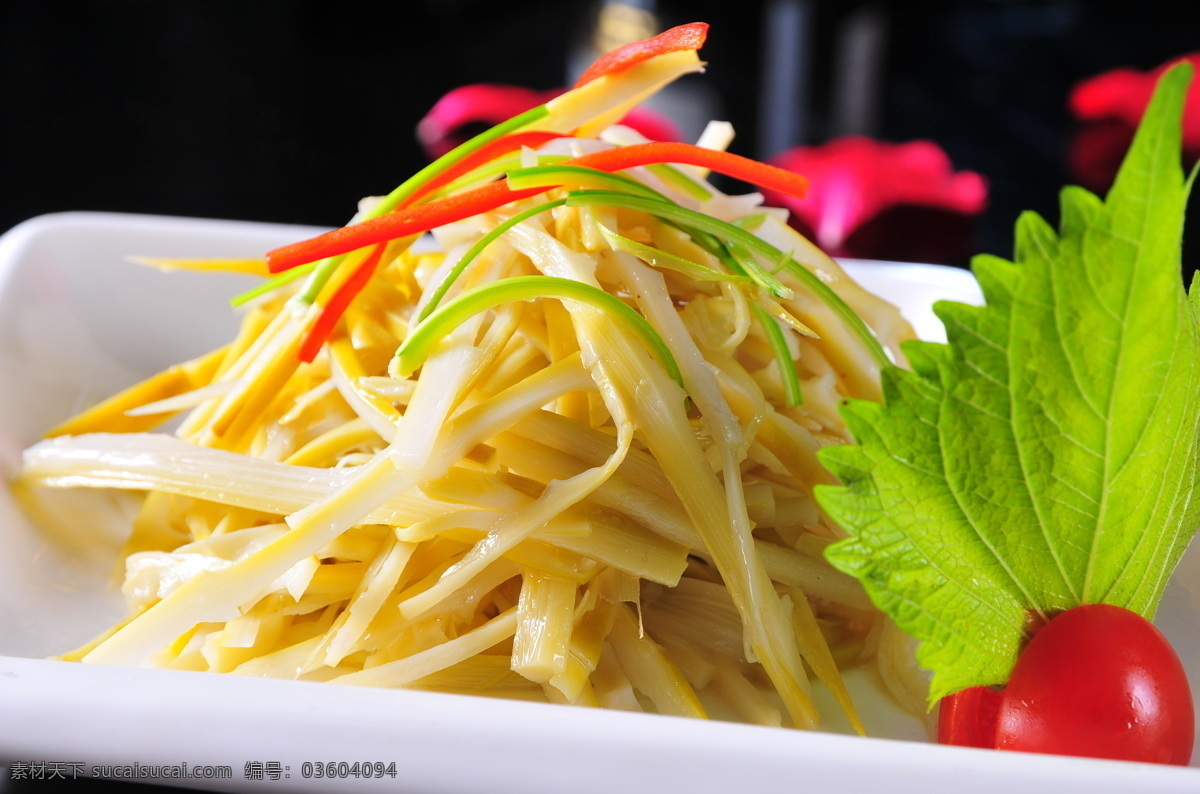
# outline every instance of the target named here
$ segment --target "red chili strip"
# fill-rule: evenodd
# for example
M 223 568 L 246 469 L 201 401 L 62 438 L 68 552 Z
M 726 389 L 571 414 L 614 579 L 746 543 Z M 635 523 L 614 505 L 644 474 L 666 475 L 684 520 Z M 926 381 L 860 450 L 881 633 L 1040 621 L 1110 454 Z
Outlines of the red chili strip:
M 552 139 L 571 137 L 567 134 L 537 130 L 530 130 L 510 134 L 490 142 L 448 167 L 400 203 L 396 209 L 402 209 L 412 205 L 424 196 L 481 166 L 497 158 L 517 150 L 525 146 L 536 147 Z
M 387 244 L 378 244 L 374 249 L 355 271 L 336 291 L 322 309 L 321 313 L 303 340 L 297 354 L 298 359 L 306 363 L 311 363 L 324 344 L 328 340 L 341 317 L 350 303 L 369 282 L 381 259 Z
M 515 191 L 509 189 L 503 180 L 466 192 L 404 209 L 275 249 L 266 255 L 269 272 L 278 273 L 303 264 L 411 234 L 418 234 L 440 226 L 495 209 L 511 202 L 548 191 L 549 186 Z M 808 180 L 801 175 L 730 153 L 707 149 L 684 143 L 653 142 L 610 149 L 582 156 L 566 163 L 611 172 L 656 163 L 682 163 L 706 168 L 789 195 L 802 198 L 808 189 Z
M 418 234 L 440 226 L 497 208 L 511 202 L 546 191 L 549 188 L 532 188 L 520 191 L 511 191 L 503 180 L 470 191 L 336 229 L 318 236 L 274 249 L 267 254 L 268 270 L 273 273 L 282 272 L 297 266 L 412 234 Z
M 705 23 L 691 23 L 672 28 L 652 38 L 636 41 L 608 52 L 597 59 L 581 76 L 574 87 L 579 87 L 599 77 L 624 70 L 657 56 L 671 52 L 700 49 L 705 41 L 709 26 Z
M 635 167 L 659 163 L 685 164 L 710 169 L 742 181 L 771 189 L 796 198 L 803 198 L 809 188 L 809 180 L 800 174 L 731 153 L 699 147 L 692 144 L 673 142 L 651 142 L 608 149 L 583 156 L 564 164 L 583 166 L 609 172 L 615 172 Z

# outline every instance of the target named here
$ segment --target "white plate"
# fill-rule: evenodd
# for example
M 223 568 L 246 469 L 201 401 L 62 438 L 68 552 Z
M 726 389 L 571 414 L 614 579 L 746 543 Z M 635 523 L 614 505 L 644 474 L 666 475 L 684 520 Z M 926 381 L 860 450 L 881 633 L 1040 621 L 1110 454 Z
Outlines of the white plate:
M 111 668 L 52 662 L 40 658 L 77 646 L 120 616 L 124 608 L 110 580 L 119 539 L 116 528 L 95 529 L 92 542 L 67 548 L 33 527 L 6 488 L 0 493 L 0 763 L 175 764 L 229 766 L 231 779 L 175 781 L 222 789 L 331 790 L 330 781 L 304 777 L 305 762 L 346 761 L 396 762 L 397 777 L 339 779 L 339 788 L 434 792 L 635 791 L 721 792 L 739 790 L 931 792 L 971 790 L 972 794 L 1075 790 L 1094 792 L 1194 792 L 1200 789 L 1200 771 L 1153 766 L 948 748 L 910 741 L 844 736 L 408 691 L 377 690 L 166 671 Z M 244 257 L 314 232 L 302 227 L 140 216 L 77 213 L 40 217 L 0 237 L 0 473 L 10 474 L 23 447 L 77 408 L 177 361 L 209 350 L 230 338 L 237 320 L 224 301 L 252 283 L 239 276 L 160 272 L 127 263 L 127 255 Z M 925 337 L 938 337 L 942 329 L 928 307 L 939 298 L 979 302 L 978 288 L 965 271 L 925 265 L 849 263 L 848 268 L 863 284 L 897 302 Z M 1159 622 L 1185 660 L 1194 684 L 1200 683 L 1200 600 L 1179 581 L 1200 586 L 1200 555 L 1191 553 L 1165 598 Z M 280 780 L 247 780 L 246 762 L 279 763 Z M 888 723 L 891 735 L 914 735 L 902 721 Z M 883 702 L 872 717 L 884 724 L 890 707 Z

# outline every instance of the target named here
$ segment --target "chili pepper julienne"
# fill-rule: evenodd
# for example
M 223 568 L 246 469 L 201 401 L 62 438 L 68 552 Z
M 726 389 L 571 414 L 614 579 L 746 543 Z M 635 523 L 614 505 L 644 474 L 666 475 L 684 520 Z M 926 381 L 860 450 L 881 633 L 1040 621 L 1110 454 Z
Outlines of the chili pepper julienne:
M 386 244 L 379 244 L 344 283 L 340 285 L 322 309 L 320 314 L 303 340 L 297 354 L 300 361 L 310 364 L 332 333 L 342 315 L 351 302 L 370 280 L 381 260 Z
M 500 207 L 511 202 L 547 191 L 549 186 L 514 191 L 501 181 L 453 196 L 400 210 L 272 250 L 266 256 L 269 272 L 278 273 L 312 261 L 345 253 L 369 245 L 428 230 Z M 612 172 L 657 163 L 687 164 L 708 168 L 734 178 L 797 197 L 804 197 L 809 181 L 800 175 L 727 152 L 712 150 L 685 143 L 653 142 L 620 147 L 593 153 L 568 161 L 564 165 L 584 166 Z
M 537 147 L 552 139 L 571 137 L 564 134 L 554 132 L 537 130 L 527 130 L 513 133 L 488 143 L 448 167 L 435 177 L 431 179 L 399 203 L 395 209 L 402 209 L 412 205 L 425 196 L 479 167 L 497 158 L 515 151 L 525 146 Z
M 613 50 L 598 58 L 580 77 L 574 87 L 579 87 L 597 78 L 629 68 L 659 55 L 685 50 L 699 50 L 705 42 L 709 26 L 705 23 L 691 23 L 672 28 L 652 38 L 633 42 Z
M 416 234 L 495 209 L 512 202 L 546 192 L 552 185 L 513 190 L 506 181 L 498 181 L 475 189 L 423 204 L 399 208 L 386 214 L 271 251 L 267 255 L 268 271 L 279 273 L 319 259 L 334 257 L 370 245 L 382 245 L 391 239 Z M 808 187 L 808 180 L 802 176 L 737 155 L 684 143 L 654 142 L 626 146 L 592 153 L 567 162 L 563 165 L 615 172 L 641 166 L 668 162 L 702 167 L 792 196 L 803 197 Z M 365 264 L 342 286 L 324 309 L 302 345 L 303 360 L 310 361 L 355 295 L 364 287 L 374 269 Z M 489 149 L 492 157 L 524 144 L 518 139 L 494 148 L 489 144 L 479 150 Z M 486 156 L 470 157 L 476 166 L 487 161 Z M 497 144 L 518 134 L 492 142 Z

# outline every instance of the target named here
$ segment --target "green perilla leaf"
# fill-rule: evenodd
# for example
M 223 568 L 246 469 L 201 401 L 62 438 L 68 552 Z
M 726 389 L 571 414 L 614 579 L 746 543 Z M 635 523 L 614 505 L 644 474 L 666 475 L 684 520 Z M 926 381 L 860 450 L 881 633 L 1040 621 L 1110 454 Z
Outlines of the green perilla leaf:
M 1017 222 L 1014 263 L 982 255 L 972 263 L 987 302 L 984 307 L 941 302 L 935 309 L 947 327 L 948 345 L 912 343 L 905 349 L 913 371 L 890 367 L 883 374 L 884 405 L 853 400 L 842 411 L 858 445 L 828 448 L 821 459 L 843 483 L 819 491 L 820 504 L 850 535 L 827 551 L 833 565 L 859 578 L 872 599 L 921 644 L 918 661 L 933 673 L 930 701 L 970 686 L 1006 683 L 1033 616 L 1046 616 L 1085 603 L 1113 603 L 1152 617 L 1168 579 L 1200 521 L 1200 323 L 1200 299 L 1189 300 L 1180 277 L 1180 243 L 1189 184 L 1181 168 L 1181 114 L 1191 69 L 1184 64 L 1163 76 L 1111 192 L 1105 201 L 1077 187 L 1063 190 L 1061 228 L 1057 233 L 1035 213 L 1025 213 Z

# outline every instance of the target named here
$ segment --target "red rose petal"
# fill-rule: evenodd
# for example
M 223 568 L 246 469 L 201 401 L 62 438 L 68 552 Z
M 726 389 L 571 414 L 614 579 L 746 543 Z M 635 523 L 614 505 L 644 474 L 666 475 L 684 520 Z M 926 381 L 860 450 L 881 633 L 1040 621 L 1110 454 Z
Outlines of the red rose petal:
M 799 227 L 810 229 L 819 245 L 832 254 L 886 258 L 899 256 L 898 251 L 912 250 L 910 243 L 897 236 L 919 233 L 900 224 L 870 223 L 899 208 L 917 208 L 928 212 L 904 214 L 911 221 L 914 217 L 935 223 L 958 215 L 967 218 L 980 214 L 987 202 L 986 180 L 972 172 L 954 172 L 948 157 L 936 144 L 925 140 L 893 145 L 856 135 L 813 147 L 796 147 L 772 159 L 772 163 L 811 178 L 810 195 L 801 200 L 769 194 L 767 198 L 792 210 Z M 934 246 L 925 246 L 926 255 L 943 260 L 957 255 L 957 250 L 940 252 L 936 243 L 937 229 L 919 229 L 920 234 L 933 237 Z M 858 245 L 850 246 L 857 232 L 870 226 L 870 234 L 863 235 Z M 961 235 L 956 228 L 954 246 L 959 248 Z
M 1087 122 L 1116 119 L 1133 128 L 1138 125 L 1160 76 L 1172 66 L 1182 61 L 1191 62 L 1195 68 L 1200 69 L 1200 51 L 1174 59 L 1150 71 L 1141 72 L 1131 69 L 1115 69 L 1084 81 L 1072 90 L 1068 104 L 1073 115 L 1080 121 Z M 1183 142 L 1185 150 L 1200 150 L 1200 81 L 1192 81 L 1185 104 L 1183 124 Z
M 1095 191 L 1103 191 L 1111 185 L 1128 146 L 1149 102 L 1158 79 L 1171 65 L 1187 60 L 1200 70 L 1200 51 L 1174 59 L 1150 71 L 1142 72 L 1128 68 L 1114 69 L 1083 81 L 1072 90 L 1068 102 L 1070 112 L 1081 123 L 1071 142 L 1068 159 L 1072 177 L 1082 185 Z M 1200 157 L 1200 81 L 1193 81 L 1186 97 L 1183 115 L 1183 145 L 1185 160 L 1193 162 Z
M 518 86 L 498 84 L 470 84 L 453 89 L 438 100 L 417 125 L 417 137 L 431 159 L 441 156 L 479 129 L 463 135 L 463 130 L 472 126 L 490 127 L 561 95 L 562 90 L 540 91 Z

